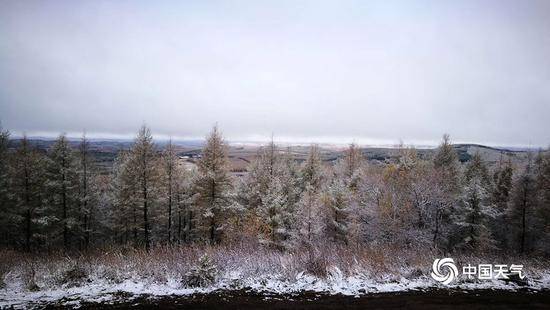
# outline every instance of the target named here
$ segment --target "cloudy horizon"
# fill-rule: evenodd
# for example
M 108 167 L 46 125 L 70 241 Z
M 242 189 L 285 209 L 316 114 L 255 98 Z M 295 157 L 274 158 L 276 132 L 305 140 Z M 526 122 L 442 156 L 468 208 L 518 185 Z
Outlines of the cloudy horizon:
M 64 132 L 76 137 L 85 129 L 91 137 L 131 138 L 144 121 L 158 138 L 201 139 L 217 122 L 228 141 L 266 141 L 274 133 L 277 141 L 330 143 L 395 144 L 401 140 L 408 144 L 431 145 L 439 141 L 443 133 L 450 133 L 453 141 L 502 146 L 549 146 L 550 135 L 550 1 L 277 1 L 190 1 L 186 2 L 104 1 L 1 1 L 0 6 L 0 122 L 16 135 L 51 136 Z

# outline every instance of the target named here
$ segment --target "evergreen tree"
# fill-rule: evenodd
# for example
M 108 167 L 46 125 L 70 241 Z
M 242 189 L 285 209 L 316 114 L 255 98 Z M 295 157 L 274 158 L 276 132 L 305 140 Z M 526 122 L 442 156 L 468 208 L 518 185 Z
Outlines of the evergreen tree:
M 198 174 L 194 184 L 195 188 L 196 198 L 195 202 L 201 213 L 204 228 L 208 240 L 212 245 L 221 242 L 225 221 L 229 214 L 227 214 L 228 209 L 231 204 L 229 192 L 231 185 L 231 180 L 229 175 L 227 153 L 226 147 L 221 134 L 216 125 L 206 141 L 206 144 L 202 152 L 202 156 L 198 163 Z

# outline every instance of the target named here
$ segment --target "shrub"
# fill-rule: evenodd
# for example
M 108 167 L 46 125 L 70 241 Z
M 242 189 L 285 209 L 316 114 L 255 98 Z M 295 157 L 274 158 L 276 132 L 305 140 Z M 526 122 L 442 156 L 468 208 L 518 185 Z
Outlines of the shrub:
M 213 284 L 216 278 L 218 272 L 216 266 L 208 255 L 205 254 L 200 257 L 197 265 L 195 266 L 187 273 L 185 283 L 190 287 L 205 287 Z
M 85 269 L 81 265 L 76 262 L 69 261 L 69 266 L 62 274 L 59 280 L 60 284 L 65 284 L 69 286 L 79 286 L 87 277 L 87 273 Z

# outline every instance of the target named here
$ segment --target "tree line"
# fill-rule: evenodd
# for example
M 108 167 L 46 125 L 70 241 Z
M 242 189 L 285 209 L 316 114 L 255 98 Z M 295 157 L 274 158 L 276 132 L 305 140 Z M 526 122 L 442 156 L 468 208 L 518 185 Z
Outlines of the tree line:
M 289 251 L 322 245 L 325 241 L 351 247 L 390 245 L 405 248 L 436 249 L 446 253 L 455 251 L 492 252 L 549 255 L 550 251 L 550 153 L 541 151 L 518 163 L 505 156 L 495 164 L 489 165 L 478 152 L 465 164 L 461 164 L 447 134 L 431 158 L 420 157 L 414 148 L 399 147 L 396 159 L 369 163 L 356 145 L 350 145 L 334 163 L 323 161 L 319 147 L 312 144 L 305 160 L 299 163 L 292 155 L 292 150 L 277 147 L 273 141 L 260 149 L 243 177 L 231 176 L 225 140 L 216 126 L 208 136 L 195 167 L 183 166 L 171 141 L 161 148 L 154 144 L 150 129 L 144 125 L 139 131 L 131 148 L 118 153 L 111 171 L 106 172 L 99 169 L 87 139 L 83 137 L 77 148 L 72 148 L 64 134 L 46 151 L 38 150 L 24 136 L 14 150 L 9 149 L 10 132 L 0 129 L 0 246 L 29 251 L 57 250 L 82 251 L 109 246 L 122 246 L 149 249 L 153 246 L 192 244 L 230 244 L 234 242 L 256 242 L 279 251 Z

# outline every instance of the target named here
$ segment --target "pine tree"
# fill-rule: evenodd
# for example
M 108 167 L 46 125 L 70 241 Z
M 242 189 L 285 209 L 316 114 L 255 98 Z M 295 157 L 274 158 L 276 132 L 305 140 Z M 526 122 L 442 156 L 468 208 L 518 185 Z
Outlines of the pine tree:
M 227 150 L 221 134 L 216 125 L 207 139 L 205 147 L 203 148 L 202 155 L 198 163 L 198 174 L 194 185 L 196 194 L 196 198 L 195 202 L 201 213 L 204 228 L 207 238 L 211 244 L 217 244 L 222 240 L 222 236 L 225 220 L 229 214 L 227 214 L 228 208 L 231 204 L 229 193 L 231 186 L 231 181 L 228 170 Z
M 62 241 L 64 249 L 68 250 L 70 246 L 74 228 L 76 227 L 77 223 L 78 187 L 78 179 L 76 171 L 76 162 L 73 152 L 65 135 L 62 133 L 48 152 L 47 175 L 47 188 L 50 196 L 49 201 L 50 207 L 56 208 L 53 210 L 47 210 L 46 213 L 58 214 L 58 221 L 52 222 L 51 233 L 54 238 L 60 234 L 62 235 Z

